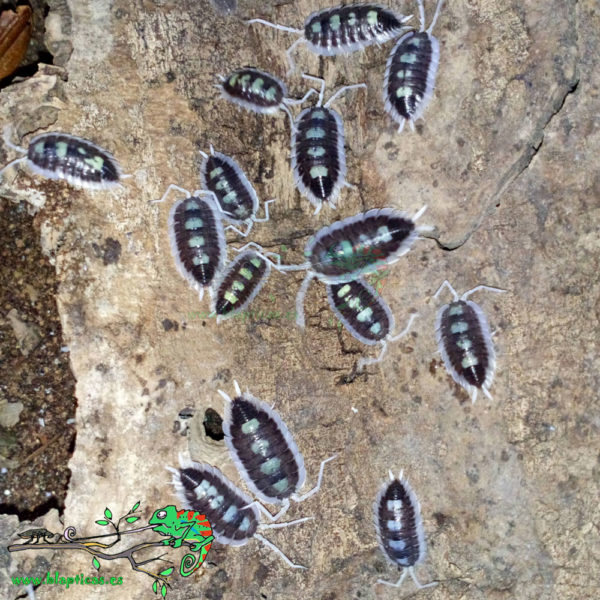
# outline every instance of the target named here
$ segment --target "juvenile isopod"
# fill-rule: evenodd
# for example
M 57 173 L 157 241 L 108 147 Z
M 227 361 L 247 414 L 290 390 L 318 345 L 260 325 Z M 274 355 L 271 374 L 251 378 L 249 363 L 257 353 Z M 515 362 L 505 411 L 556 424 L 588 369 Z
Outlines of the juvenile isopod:
M 495 353 L 486 316 L 477 304 L 467 299 L 469 295 L 481 290 L 502 293 L 506 290 L 480 285 L 462 294 L 461 298 L 446 279 L 433 297 L 437 298 L 444 288 L 448 289 L 454 298 L 452 302 L 441 307 L 438 312 L 435 326 L 438 346 L 445 366 L 452 378 L 470 394 L 474 404 L 479 388 L 491 400 L 489 389 L 493 380 L 495 369 Z
M 444 0 L 439 0 L 435 13 L 429 28 L 425 31 L 425 18 L 423 0 L 418 0 L 420 19 L 420 30 L 410 32 L 401 37 L 394 47 L 387 61 L 384 79 L 383 98 L 385 105 L 385 109 L 399 125 L 399 133 L 403 130 L 406 121 L 408 120 L 413 131 L 415 121 L 422 117 L 423 112 L 432 98 L 439 60 L 439 42 L 431 33 L 437 19 Z
M 382 360 L 387 350 L 387 342 L 395 342 L 408 334 L 413 321 L 418 315 L 412 313 L 404 330 L 393 336 L 395 324 L 393 315 L 389 307 L 374 288 L 361 278 L 344 283 L 326 285 L 330 307 L 347 330 L 357 339 L 367 345 L 381 344 L 382 350 L 377 358 L 362 358 L 358 360 L 357 369 L 358 373 L 367 365 L 378 363 Z
M 424 585 L 419 583 L 414 571 L 415 567 L 424 560 L 426 552 L 426 544 L 418 499 L 401 472 L 397 478 L 389 471 L 390 481 L 383 484 L 373 504 L 374 520 L 379 547 L 387 560 L 392 564 L 399 566 L 403 571 L 397 582 L 390 582 L 380 579 L 376 582 L 393 587 L 399 587 L 409 572 L 416 586 L 420 589 L 437 585 L 437 581 Z
M 180 273 L 200 295 L 201 300 L 207 287 L 212 294 L 211 285 L 217 274 L 223 269 L 226 258 L 226 239 L 219 209 L 215 204 L 210 193 L 198 189 L 192 194 L 179 186 L 171 184 L 158 202 L 162 202 L 173 189 L 183 193 L 187 196 L 175 202 L 170 211 L 168 221 L 168 231 L 171 249 L 177 269 Z
M 323 79 L 303 74 L 304 78 L 320 82 L 321 88 L 317 105 L 302 111 L 294 122 L 291 144 L 291 161 L 295 183 L 299 190 L 311 203 L 315 208 L 315 216 L 321 209 L 325 201 L 333 209 L 342 186 L 353 187 L 346 180 L 346 162 L 344 145 L 345 139 L 343 123 L 340 114 L 329 107 L 339 95 L 350 89 L 366 88 L 365 84 L 356 84 L 342 87 L 322 106 L 325 83 Z
M 280 255 L 270 252 L 266 252 L 257 244 L 250 242 L 241 248 L 235 250 L 240 254 L 226 265 L 214 282 L 212 298 L 212 312 L 217 315 L 217 322 L 234 316 L 246 309 L 258 294 L 270 276 L 271 268 L 284 272 L 288 270 L 296 270 L 296 265 L 280 265 Z M 274 257 L 275 261 L 271 260 L 270 256 Z
M 255 538 L 274 551 L 292 568 L 306 568 L 301 565 L 295 564 L 277 547 L 258 533 L 259 529 L 280 528 L 303 522 L 310 518 L 304 518 L 284 523 L 261 524 L 260 513 L 256 503 L 222 474 L 220 470 L 207 464 L 195 462 L 180 456 L 180 469 L 168 468 L 173 474 L 172 482 L 181 505 L 185 508 L 205 514 L 209 521 L 216 541 L 223 544 L 234 546 L 242 546 Z M 264 513 L 269 514 L 263 506 Z
M 288 106 L 301 104 L 312 94 L 317 92 L 313 88 L 309 89 L 302 99 L 295 99 L 287 97 L 287 89 L 284 83 L 273 75 L 256 68 L 247 66 L 236 70 L 221 79 L 221 83 L 218 87 L 221 91 L 222 97 L 247 110 L 261 114 L 273 114 L 283 109 L 288 115 L 292 126 L 294 120 Z
M 304 327 L 304 315 L 303 306 L 304 298 L 311 281 L 315 277 L 328 284 L 335 284 L 348 282 L 375 271 L 385 265 L 393 263 L 409 251 L 421 232 L 429 230 L 429 226 L 416 227 L 416 220 L 427 210 L 425 206 L 412 217 L 403 212 L 388 208 L 371 210 L 336 222 L 321 229 L 307 242 L 304 253 L 307 262 L 303 266 L 307 269 L 307 273 L 298 293 L 296 301 L 297 317 L 296 321 L 299 326 Z
M 272 23 L 261 19 L 251 19 L 248 23 L 260 23 L 284 31 L 297 34 L 301 37 L 292 44 L 286 52 L 291 71 L 295 68 L 291 54 L 299 44 L 307 44 L 310 50 L 319 55 L 326 56 L 345 54 L 364 49 L 373 44 L 382 44 L 396 37 L 406 28 L 403 24 L 412 17 L 399 15 L 377 4 L 359 4 L 343 5 L 314 12 L 307 17 L 303 29 L 297 29 Z
M 257 218 L 257 214 L 259 207 L 259 202 L 257 193 L 245 174 L 235 160 L 224 154 L 216 151 L 210 146 L 211 155 L 201 152 L 203 159 L 201 167 L 201 181 L 204 190 L 211 193 L 219 206 L 224 217 L 233 223 L 247 226 L 246 232 L 242 232 L 233 226 L 228 227 L 244 237 L 248 235 L 255 222 L 265 222 L 269 220 L 269 211 L 268 206 L 274 199 L 269 200 L 264 203 L 265 217 L 261 219 Z
M 10 127 L 6 127 L 4 131 L 4 143 L 13 150 L 26 155 L 10 162 L 0 171 L 0 175 L 9 168 L 14 165 L 24 162 L 28 170 L 37 175 L 54 180 L 64 180 L 74 186 L 89 189 L 107 189 L 120 186 L 120 180 L 130 176 L 122 174 L 121 167 L 111 154 L 90 141 L 73 135 L 62 133 L 43 133 L 31 139 L 27 149 L 17 146 L 10 141 Z
M 267 404 L 247 392 L 242 393 L 237 381 L 234 381 L 236 395 L 232 400 L 224 391 L 218 391 L 226 401 L 223 428 L 226 443 L 234 461 L 243 479 L 255 496 L 264 502 L 278 505 L 282 507 L 276 515 L 268 515 L 273 520 L 277 520 L 288 510 L 291 499 L 298 503 L 310 498 L 320 490 L 325 464 L 338 456 L 332 456 L 322 461 L 317 482 L 314 488 L 302 495 L 298 493 L 305 483 L 306 473 L 303 457 L 287 427 L 277 412 Z M 258 508 L 264 510 L 262 506 L 257 503 Z

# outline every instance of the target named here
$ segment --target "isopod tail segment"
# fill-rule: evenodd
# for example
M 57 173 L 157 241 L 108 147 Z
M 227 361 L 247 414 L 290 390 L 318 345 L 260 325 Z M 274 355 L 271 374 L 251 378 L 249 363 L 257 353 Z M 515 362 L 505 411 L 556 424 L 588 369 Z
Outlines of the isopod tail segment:
M 261 114 L 273 114 L 281 110 L 285 111 L 289 117 L 292 132 L 294 127 L 294 118 L 289 108 L 304 103 L 316 90 L 310 88 L 302 98 L 298 99 L 287 97 L 287 88 L 284 82 L 271 74 L 253 67 L 242 67 L 225 76 L 219 76 L 221 83 L 216 86 L 221 92 L 221 97 L 247 110 Z
M 162 203 L 173 190 L 182 193 L 186 196 L 175 202 L 170 210 L 168 220 L 168 231 L 171 250 L 177 269 L 183 278 L 187 280 L 191 287 L 199 292 L 199 300 L 203 299 L 205 288 L 212 295 L 212 282 L 223 269 L 226 258 L 226 243 L 222 220 L 222 213 L 213 193 L 205 190 L 196 190 L 192 195 L 188 190 L 171 183 L 161 198 L 152 202 Z
M 12 127 L 8 124 L 3 131 L 3 141 L 6 146 L 25 156 L 15 159 L 0 169 L 0 178 L 7 169 L 23 162 L 31 173 L 53 180 L 64 180 L 74 187 L 95 190 L 122 188 L 121 180 L 132 176 L 123 174 L 121 167 L 112 154 L 89 140 L 69 134 L 56 132 L 43 133 L 32 138 L 27 149 L 11 142 Z
M 435 324 L 437 342 L 445 367 L 456 383 L 462 386 L 471 396 L 473 404 L 476 400 L 480 388 L 488 399 L 493 400 L 489 390 L 494 376 L 496 363 L 495 352 L 487 319 L 481 308 L 475 302 L 466 299 L 472 294 L 480 290 L 485 290 L 503 294 L 505 290 L 480 284 L 460 296 L 446 279 L 435 294 L 435 300 L 446 287 L 453 296 L 453 302 L 442 306 L 438 311 Z
M 243 394 L 236 380 L 234 382 L 236 396 L 232 399 L 221 389 L 219 393 L 225 401 L 225 416 L 223 422 L 225 440 L 238 471 L 253 494 L 263 502 L 282 506 L 278 513 L 273 515 L 258 502 L 251 503 L 273 522 L 281 518 L 287 511 L 290 505 L 290 499 L 297 503 L 303 502 L 318 492 L 321 486 L 325 465 L 338 456 L 331 456 L 321 462 L 317 484 L 310 490 L 303 494 L 299 493 L 306 480 L 306 472 L 303 458 L 289 430 L 277 412 L 269 405 L 251 395 L 248 391 Z
M 334 210 L 336 206 L 335 202 L 342 187 L 354 187 L 345 180 L 347 171 L 344 145 L 345 139 L 343 123 L 340 115 L 329 106 L 343 93 L 351 89 L 366 88 L 364 83 L 345 86 L 337 90 L 323 106 L 325 83 L 322 78 L 304 74 L 301 77 L 320 83 L 319 99 L 316 106 L 303 110 L 294 122 L 291 144 L 291 163 L 296 187 L 311 203 L 315 208 L 315 215 L 319 213 L 325 201 Z
M 391 582 L 378 578 L 377 583 L 397 588 L 401 585 L 409 572 L 418 590 L 435 586 L 437 582 L 422 584 L 417 580 L 414 568 L 424 560 L 426 553 L 426 543 L 419 502 L 402 471 L 395 477 L 390 469 L 389 473 L 390 481 L 383 484 L 378 493 L 373 505 L 374 521 L 379 547 L 388 562 L 397 566 L 402 569 L 402 574 L 396 582 Z
M 298 35 L 298 39 L 287 49 L 286 54 L 290 67 L 288 74 L 296 69 L 292 54 L 300 44 L 306 44 L 316 55 L 327 56 L 345 54 L 363 49 L 372 44 L 382 44 L 396 37 L 405 29 L 403 25 L 411 16 L 398 15 L 387 9 L 376 4 L 360 4 L 345 5 L 319 10 L 309 15 L 305 21 L 303 30 L 276 24 L 262 19 L 254 19 L 247 21 L 248 24 L 259 23 L 286 32 Z
M 398 133 L 402 132 L 407 120 L 413 132 L 415 128 L 414 122 L 421 118 L 433 95 L 439 60 L 439 42 L 431 33 L 439 15 L 444 0 L 438 0 L 435 13 L 429 28 L 425 29 L 425 17 L 423 0 L 418 0 L 420 19 L 420 30 L 410 32 L 401 37 L 393 48 L 387 61 L 384 79 L 383 96 L 386 111 L 399 124 Z
M 304 268 L 308 271 L 296 297 L 296 323 L 301 329 L 305 327 L 304 299 L 312 279 L 316 277 L 327 284 L 334 284 L 350 282 L 375 271 L 384 266 L 395 262 L 410 250 L 421 233 L 431 231 L 432 227 L 428 225 L 417 226 L 416 222 L 427 209 L 426 204 L 412 217 L 403 212 L 388 208 L 371 210 L 336 222 L 319 230 L 306 244 L 304 254 L 308 261 L 297 268 Z
M 260 511 L 253 503 L 252 499 L 222 474 L 220 470 L 205 463 L 198 463 L 180 455 L 180 469 L 166 468 L 173 474 L 172 481 L 178 500 L 183 507 L 205 514 L 211 525 L 215 539 L 219 543 L 234 546 L 243 546 L 254 537 L 276 553 L 292 568 L 305 569 L 306 567 L 292 562 L 279 548 L 259 534 L 259 530 L 287 527 L 310 520 L 311 516 L 283 523 L 264 524 L 260 522 Z
M 216 152 L 211 144 L 210 149 L 210 155 L 202 151 L 200 153 L 204 159 L 201 166 L 201 179 L 203 188 L 212 194 L 224 217 L 235 224 L 247 226 L 246 232 L 242 232 L 234 226 L 229 226 L 225 229 L 231 229 L 243 237 L 247 237 L 256 222 L 265 222 L 269 220 L 269 213 L 268 204 L 276 200 L 272 199 L 265 202 L 265 217 L 261 219 L 256 217 L 259 207 L 259 200 L 256 191 L 241 168 L 234 159 L 220 152 Z

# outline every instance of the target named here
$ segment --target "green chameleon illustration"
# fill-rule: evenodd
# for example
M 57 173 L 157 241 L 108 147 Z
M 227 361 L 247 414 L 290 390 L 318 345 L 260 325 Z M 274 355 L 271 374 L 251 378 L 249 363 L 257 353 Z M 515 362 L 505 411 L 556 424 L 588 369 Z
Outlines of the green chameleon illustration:
M 156 510 L 149 521 L 149 525 L 157 525 L 151 529 L 161 535 L 170 537 L 162 543 L 178 548 L 184 543 L 191 547 L 192 552 L 200 552 L 195 558 L 193 554 L 188 554 L 183 557 L 180 567 L 180 573 L 184 578 L 193 573 L 204 561 L 214 539 L 209 521 L 204 514 L 190 510 L 178 510 L 173 504 Z

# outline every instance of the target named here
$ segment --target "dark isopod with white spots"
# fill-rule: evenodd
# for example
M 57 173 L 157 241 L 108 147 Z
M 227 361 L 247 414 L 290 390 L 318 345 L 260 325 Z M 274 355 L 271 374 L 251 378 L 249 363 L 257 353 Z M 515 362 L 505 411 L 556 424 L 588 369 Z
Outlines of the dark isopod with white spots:
M 409 121 L 412 130 L 414 130 L 414 122 L 422 117 L 424 111 L 431 99 L 433 94 L 439 59 L 439 41 L 431 34 L 444 0 L 439 0 L 436 11 L 429 28 L 425 31 L 425 20 L 423 0 L 418 0 L 420 16 L 420 30 L 406 33 L 395 45 L 388 59 L 384 79 L 383 97 L 386 110 L 399 125 L 399 133 L 403 130 L 406 121 Z
M 54 180 L 64 180 L 74 186 L 89 189 L 107 189 L 120 186 L 120 180 L 129 176 L 123 175 L 119 164 L 111 154 L 90 141 L 73 135 L 62 133 L 44 133 L 33 138 L 26 149 L 10 143 L 10 127 L 4 130 L 4 141 L 7 146 L 25 155 L 21 158 L 13 160 L 0 171 L 0 175 L 11 166 L 23 162 L 32 173 Z
M 366 88 L 366 84 L 358 84 L 342 87 L 322 106 L 325 82 L 321 79 L 303 74 L 303 78 L 320 81 L 321 87 L 317 106 L 303 110 L 294 122 L 291 144 L 291 161 L 295 183 L 299 190 L 315 207 L 315 215 L 319 212 L 326 201 L 334 210 L 336 200 L 342 187 L 347 186 L 351 187 L 346 181 L 345 135 L 342 120 L 339 114 L 329 107 L 338 96 L 348 90 L 361 87 Z
M 184 188 L 171 184 L 158 202 L 162 202 L 172 190 L 183 192 L 187 197 L 179 200 L 173 205 L 169 213 L 168 228 L 171 249 L 177 269 L 193 288 L 200 292 L 200 299 L 202 299 L 206 287 L 212 292 L 211 285 L 216 276 L 224 267 L 226 256 L 226 241 L 220 213 L 209 194 L 207 199 L 199 196 L 207 193 L 202 190 L 196 190 L 192 196 Z
M 412 17 L 399 15 L 377 4 L 360 4 L 345 5 L 319 10 L 309 15 L 302 30 L 275 24 L 261 19 L 251 19 L 248 23 L 260 23 L 284 31 L 302 36 L 292 44 L 286 52 L 291 71 L 295 67 L 291 54 L 299 44 L 306 44 L 316 54 L 326 56 L 345 54 L 364 49 L 373 44 L 382 44 L 396 37 L 406 28 L 403 24 Z
M 264 222 L 269 220 L 268 204 L 274 200 L 265 201 L 265 216 L 262 220 L 257 218 L 259 203 L 257 194 L 249 180 L 235 160 L 228 156 L 219 152 L 215 152 L 211 145 L 211 154 L 201 153 L 204 158 L 201 167 L 201 180 L 203 188 L 213 194 L 225 218 L 234 223 L 248 225 L 247 230 L 243 233 L 232 226 L 228 227 L 244 237 L 248 235 L 255 222 Z
M 357 339 L 363 343 L 369 345 L 382 344 L 381 354 L 376 358 L 368 359 L 362 358 L 358 361 L 357 368 L 358 373 L 367 365 L 376 363 L 381 361 L 387 350 L 387 343 L 397 341 L 406 335 L 409 331 L 413 321 L 418 315 L 411 315 L 405 329 L 397 335 L 393 335 L 395 324 L 393 315 L 388 305 L 374 288 L 361 278 L 347 282 L 336 284 L 327 284 L 327 290 L 330 307 L 347 330 Z
M 416 220 L 427 210 L 425 206 L 412 217 L 403 212 L 388 208 L 384 209 L 374 209 L 336 222 L 323 228 L 309 240 L 305 248 L 304 254 L 308 262 L 304 264 L 308 271 L 297 296 L 296 305 L 298 326 L 304 326 L 303 300 L 311 281 L 314 276 L 328 284 L 344 283 L 357 279 L 361 276 L 375 271 L 385 265 L 395 262 L 410 250 L 421 231 L 430 230 L 429 226 L 416 226 Z
M 317 92 L 313 89 L 308 90 L 304 97 L 300 99 L 287 98 L 287 89 L 284 83 L 273 75 L 256 68 L 247 66 L 236 70 L 221 79 L 221 84 L 218 86 L 222 93 L 222 97 L 250 111 L 262 114 L 273 114 L 283 109 L 288 115 L 292 126 L 294 119 L 287 105 L 298 105 L 305 101 L 312 94 Z
M 268 405 L 247 392 L 242 394 L 238 383 L 234 382 L 236 395 L 232 400 L 224 391 L 218 390 L 226 402 L 223 426 L 225 440 L 234 461 L 242 477 L 252 492 L 262 501 L 283 506 L 281 510 L 274 516 L 269 515 L 272 520 L 277 520 L 288 510 L 290 498 L 296 502 L 302 502 L 318 492 L 320 488 L 325 464 L 334 459 L 335 455 L 322 461 L 316 487 L 301 496 L 297 493 L 305 483 L 306 475 L 303 457 L 286 425 L 276 411 Z
M 271 269 L 271 263 L 263 258 L 258 252 L 248 250 L 241 253 L 227 265 L 214 285 L 214 292 L 212 302 L 212 311 L 217 315 L 217 319 L 229 318 L 240 313 L 250 304 L 260 291 L 269 277 Z
M 373 505 L 374 515 L 374 520 L 379 546 L 384 555 L 389 562 L 403 569 L 401 577 L 395 582 L 390 582 L 380 579 L 376 582 L 393 587 L 399 587 L 409 572 L 416 586 L 420 589 L 437 585 L 437 581 L 424 585 L 419 583 L 413 569 L 423 561 L 426 553 L 426 545 L 420 510 L 419 501 L 401 472 L 397 478 L 389 471 L 390 481 L 383 484 Z
M 504 290 L 483 285 L 478 286 L 464 293 L 460 298 L 448 281 L 444 281 L 434 296 L 436 299 L 445 287 L 452 293 L 454 301 L 439 308 L 436 320 L 436 334 L 438 347 L 447 370 L 455 381 L 471 394 L 474 404 L 479 388 L 491 400 L 489 389 L 493 380 L 495 369 L 495 352 L 488 323 L 484 313 L 477 304 L 466 298 L 478 290 L 486 290 L 503 294 Z
M 233 546 L 243 546 L 254 537 L 273 550 L 292 568 L 306 568 L 290 561 L 280 549 L 259 534 L 258 530 L 276 527 L 280 528 L 305 521 L 306 518 L 279 524 L 261 524 L 259 509 L 252 499 L 224 476 L 219 469 L 204 463 L 199 463 L 180 457 L 180 469 L 168 468 L 173 474 L 172 482 L 179 500 L 184 508 L 194 510 L 206 515 L 211 525 L 216 542 Z

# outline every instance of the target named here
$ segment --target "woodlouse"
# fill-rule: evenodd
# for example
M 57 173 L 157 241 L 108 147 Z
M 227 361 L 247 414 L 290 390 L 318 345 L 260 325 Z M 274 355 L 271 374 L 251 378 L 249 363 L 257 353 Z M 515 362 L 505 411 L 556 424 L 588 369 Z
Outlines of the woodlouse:
M 299 44 L 306 44 L 314 53 L 324 56 L 330 56 L 349 53 L 363 49 L 373 44 L 382 44 L 398 36 L 402 30 L 407 29 L 402 25 L 412 17 L 399 15 L 377 4 L 359 4 L 344 5 L 320 10 L 309 15 L 305 22 L 303 29 L 297 29 L 272 23 L 262 19 L 247 20 L 247 24 L 258 23 L 283 31 L 301 35 L 285 52 L 292 71 L 295 67 L 291 54 Z
M 276 546 L 259 534 L 259 530 L 271 528 L 280 528 L 303 522 L 310 518 L 304 518 L 284 523 L 261 524 L 260 519 L 259 504 L 237 487 L 222 474 L 220 470 L 205 463 L 198 463 L 180 456 L 180 469 L 168 468 L 173 474 L 172 482 L 181 505 L 185 508 L 205 514 L 210 522 L 215 540 L 220 543 L 233 546 L 243 546 L 254 537 L 274 551 L 292 568 L 306 568 L 301 565 L 295 564 Z M 264 513 L 271 514 L 262 507 Z
M 365 366 L 380 362 L 386 353 L 388 342 L 395 342 L 407 335 L 414 320 L 418 315 L 414 313 L 410 316 L 405 329 L 397 335 L 393 335 L 395 324 L 393 315 L 389 307 L 374 288 L 361 278 L 349 282 L 326 285 L 330 307 L 348 331 L 357 339 L 363 343 L 369 345 L 382 344 L 382 350 L 377 358 L 360 358 L 357 364 L 357 371 L 360 372 Z
M 305 483 L 306 473 L 303 457 L 287 427 L 277 412 L 264 402 L 256 398 L 247 392 L 242 393 L 237 381 L 234 381 L 236 395 L 232 400 L 224 391 L 218 391 L 226 401 L 223 428 L 225 435 L 225 440 L 234 461 L 242 477 L 255 496 L 265 502 L 282 506 L 281 510 L 271 519 L 277 520 L 288 510 L 291 499 L 298 503 L 308 499 L 320 490 L 325 464 L 338 456 L 332 456 L 322 461 L 317 482 L 314 488 L 302 495 L 297 494 Z
M 312 88 L 300 99 L 287 98 L 287 89 L 284 83 L 273 75 L 254 67 L 247 66 L 235 70 L 225 77 L 221 77 L 221 83 L 218 87 L 221 91 L 222 97 L 245 109 L 261 114 L 273 114 L 283 109 L 290 118 L 290 122 L 293 128 L 294 118 L 287 106 L 301 104 L 312 94 L 317 92 Z
M 412 217 L 403 212 L 388 208 L 371 210 L 336 222 L 323 228 L 310 238 L 305 248 L 304 254 L 308 261 L 297 268 L 306 267 L 307 273 L 296 298 L 297 324 L 304 327 L 303 301 L 311 281 L 315 277 L 328 284 L 335 284 L 348 282 L 375 271 L 384 265 L 393 263 L 410 250 L 420 232 L 430 230 L 429 226 L 417 227 L 415 221 L 427 210 L 425 206 Z
M 466 298 L 480 289 L 501 293 L 506 291 L 497 288 L 480 285 L 464 293 L 461 298 L 446 279 L 433 297 L 437 298 L 444 288 L 448 289 L 454 297 L 452 302 L 441 307 L 438 312 L 435 325 L 438 347 L 447 370 L 455 381 L 471 394 L 474 404 L 479 388 L 491 400 L 489 388 L 493 380 L 495 369 L 495 352 L 488 323 L 485 314 L 477 304 Z
M 225 267 L 215 281 L 213 287 L 214 292 L 212 296 L 212 312 L 217 315 L 217 322 L 234 316 L 242 312 L 256 297 L 270 276 L 271 268 L 284 272 L 288 270 L 296 270 L 296 265 L 280 265 L 280 255 L 270 252 L 266 252 L 257 244 L 253 242 L 249 243 L 234 251 L 241 253 Z M 269 256 L 275 257 L 274 263 Z
M 13 150 L 26 155 L 10 162 L 0 171 L 0 175 L 9 168 L 14 165 L 25 162 L 27 169 L 33 173 L 54 180 L 64 180 L 74 186 L 89 189 L 107 189 L 121 186 L 120 180 L 131 176 L 122 174 L 121 167 L 112 155 L 92 142 L 83 138 L 64 133 L 53 132 L 40 134 L 30 140 L 27 150 L 10 142 L 10 127 L 6 127 L 4 131 L 4 143 Z
M 366 88 L 366 84 L 356 84 L 342 87 L 322 106 L 325 83 L 323 79 L 303 74 L 304 78 L 320 82 L 321 88 L 317 105 L 302 111 L 294 122 L 291 144 L 291 161 L 295 183 L 300 192 L 315 206 L 315 216 L 321 209 L 325 201 L 331 208 L 335 208 L 335 202 L 343 186 L 353 187 L 346 180 L 346 162 L 344 145 L 345 139 L 343 123 L 340 114 L 329 107 L 340 94 L 350 89 Z
M 201 166 L 201 180 L 204 190 L 212 193 L 225 218 L 234 223 L 247 226 L 246 232 L 242 232 L 233 226 L 226 227 L 246 238 L 255 223 L 260 222 L 265 222 L 269 220 L 269 211 L 268 206 L 274 199 L 269 200 L 264 203 L 265 217 L 261 219 L 257 218 L 259 203 L 258 197 L 254 188 L 243 171 L 234 159 L 220 152 L 215 152 L 211 145 L 209 155 L 201 151 L 204 160 Z
M 212 293 L 211 283 L 223 268 L 226 258 L 226 241 L 220 212 L 212 199 L 212 195 L 202 190 L 197 190 L 192 194 L 179 186 L 171 184 L 158 202 L 162 202 L 172 190 L 184 193 L 186 197 L 175 202 L 170 211 L 168 221 L 168 230 L 171 249 L 178 271 L 203 298 L 205 287 Z M 202 194 L 209 198 L 201 198 Z
M 425 31 L 425 18 L 423 0 L 418 0 L 420 19 L 420 30 L 410 32 L 401 37 L 394 47 L 388 59 L 384 78 L 383 97 L 385 109 L 399 125 L 399 133 L 403 130 L 406 121 L 409 121 L 412 130 L 414 131 L 414 122 L 420 118 L 431 99 L 433 94 L 439 59 L 439 42 L 431 33 L 437 19 L 444 0 L 439 0 L 435 13 L 429 28 Z
M 376 582 L 393 587 L 399 587 L 409 572 L 416 586 L 420 589 L 437 585 L 437 581 L 425 585 L 420 584 L 413 569 L 424 560 L 426 552 L 426 545 L 420 510 L 419 501 L 402 473 L 396 478 L 390 470 L 390 482 L 384 483 L 377 495 L 373 506 L 375 527 L 379 546 L 387 560 L 403 569 L 401 576 L 396 582 L 390 582 L 380 579 Z

